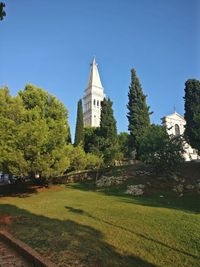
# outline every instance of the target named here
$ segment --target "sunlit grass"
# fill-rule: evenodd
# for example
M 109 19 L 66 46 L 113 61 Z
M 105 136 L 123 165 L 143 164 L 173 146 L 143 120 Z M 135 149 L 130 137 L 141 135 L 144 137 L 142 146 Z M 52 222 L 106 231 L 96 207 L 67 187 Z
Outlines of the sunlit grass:
M 9 229 L 19 238 L 29 244 L 41 253 L 50 258 L 61 266 L 96 266 L 126 266 L 193 266 L 197 267 L 200 266 L 200 216 L 198 212 L 200 200 L 198 196 L 187 195 L 181 198 L 172 194 L 166 193 L 164 198 L 160 198 L 159 194 L 147 197 L 127 197 L 120 188 L 107 190 L 106 192 L 100 192 L 93 190 L 92 182 L 78 184 L 73 184 L 66 186 L 60 186 L 60 190 L 55 190 L 51 189 L 44 192 L 34 193 L 25 198 L 15 197 L 5 197 L 0 199 L 0 214 L 8 214 L 14 216 L 14 220 Z

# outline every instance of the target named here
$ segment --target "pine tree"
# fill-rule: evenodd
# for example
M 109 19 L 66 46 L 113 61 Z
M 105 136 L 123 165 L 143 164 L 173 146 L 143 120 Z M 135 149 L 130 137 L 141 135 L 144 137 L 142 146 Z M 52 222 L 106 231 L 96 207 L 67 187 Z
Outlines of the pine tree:
M 77 111 L 76 130 L 75 133 L 75 137 L 74 146 L 83 145 L 84 141 L 84 131 L 83 118 L 83 114 L 82 101 L 81 98 L 78 102 Z
M 129 99 L 127 107 L 128 109 L 128 113 L 127 117 L 129 122 L 128 129 L 130 132 L 130 141 L 131 149 L 136 149 L 137 153 L 138 151 L 139 141 L 140 137 L 144 134 L 145 130 L 150 126 L 149 112 L 149 108 L 146 103 L 146 97 L 143 93 L 141 85 L 136 73 L 135 69 L 131 69 L 131 83 L 129 88 L 128 99 Z
M 195 79 L 190 79 L 186 81 L 185 86 L 185 98 L 184 96 L 185 102 L 185 118 L 186 122 L 185 135 L 186 140 L 191 144 L 191 146 L 199 150 L 200 153 L 200 81 Z
M 45 91 L 32 85 L 26 85 L 25 89 L 19 92 L 18 96 L 14 97 L 11 97 L 7 88 L 0 89 L 0 131 L 1 135 L 0 142 L 0 169 L 5 172 L 22 178 L 27 176 L 35 178 L 34 177 L 39 174 L 44 180 L 49 177 L 60 175 L 67 169 L 70 163 L 66 153 L 66 147 L 68 143 L 69 135 L 69 126 L 67 120 L 68 112 L 62 103 L 57 99 Z
M 101 118 L 100 125 L 99 134 L 101 138 L 101 146 L 100 144 L 101 149 L 100 149 L 103 154 L 105 164 L 106 163 L 112 164 L 112 163 L 118 151 L 118 138 L 117 134 L 116 121 L 114 117 L 112 106 L 112 102 L 109 98 L 107 99 L 103 98 L 105 99 L 101 102 Z

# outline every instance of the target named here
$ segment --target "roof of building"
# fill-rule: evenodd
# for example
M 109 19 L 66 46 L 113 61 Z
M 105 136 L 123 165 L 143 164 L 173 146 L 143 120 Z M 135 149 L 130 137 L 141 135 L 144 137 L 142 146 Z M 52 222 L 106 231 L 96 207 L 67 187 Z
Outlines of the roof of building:
M 89 77 L 87 88 L 87 89 L 91 87 L 98 87 L 103 89 L 103 88 L 100 77 L 97 65 L 95 58 L 94 56 L 92 63 L 91 62 L 91 67 Z
M 180 120 L 180 119 L 185 121 L 184 117 L 175 111 L 174 113 L 168 115 L 161 118 L 161 120 L 163 120 L 167 118 L 175 118 Z

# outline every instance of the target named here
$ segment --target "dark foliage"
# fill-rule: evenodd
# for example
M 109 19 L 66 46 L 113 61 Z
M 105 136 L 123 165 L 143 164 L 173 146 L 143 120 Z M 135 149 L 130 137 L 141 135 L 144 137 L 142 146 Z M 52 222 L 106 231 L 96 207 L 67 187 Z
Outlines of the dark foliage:
M 185 86 L 185 98 L 184 96 L 185 102 L 185 118 L 186 122 L 185 135 L 186 140 L 191 144 L 191 146 L 199 150 L 200 152 L 200 80 L 190 79 L 186 81 Z
M 132 150 L 136 149 L 138 153 L 139 141 L 139 140 L 146 130 L 150 125 L 149 112 L 149 108 L 146 103 L 146 97 L 143 93 L 141 85 L 139 80 L 134 69 L 132 69 L 131 72 L 131 83 L 129 88 L 128 99 L 128 103 L 127 107 L 128 109 L 128 113 L 127 117 L 129 122 L 128 129 L 130 132 L 131 141 L 130 144 Z
M 183 161 L 182 155 L 183 149 L 183 141 L 181 136 L 169 136 L 166 131 L 166 129 L 162 126 L 156 125 L 152 125 L 143 135 L 140 140 L 140 145 L 139 149 L 140 157 L 143 161 L 151 166 L 156 173 L 171 173 L 175 172 Z
M 84 131 L 83 118 L 83 114 L 82 101 L 81 99 L 78 101 L 77 114 L 76 129 L 75 133 L 75 137 L 74 146 L 83 145 L 84 141 Z
M 108 165 L 113 164 L 115 157 L 116 159 L 116 155 L 118 152 L 118 139 L 116 125 L 116 121 L 114 117 L 112 106 L 112 103 L 110 99 L 105 99 L 102 101 L 101 108 L 102 106 L 101 115 L 100 127 L 96 128 L 88 128 L 84 129 L 85 135 L 85 141 L 84 148 L 86 152 L 94 153 L 96 155 L 103 157 L 104 163 L 106 165 Z
M 114 117 L 112 106 L 112 101 L 108 98 L 109 99 L 104 99 L 101 104 L 102 109 L 101 112 L 101 116 L 100 127 L 99 131 L 101 140 L 98 141 L 101 143 L 101 151 L 103 154 L 103 156 L 105 164 L 112 164 L 115 158 L 118 151 L 118 138 L 117 134 L 116 121 Z
M 129 157 L 129 134 L 126 132 L 120 132 L 122 133 L 118 134 L 119 152 L 122 153 L 122 158 L 124 159 Z

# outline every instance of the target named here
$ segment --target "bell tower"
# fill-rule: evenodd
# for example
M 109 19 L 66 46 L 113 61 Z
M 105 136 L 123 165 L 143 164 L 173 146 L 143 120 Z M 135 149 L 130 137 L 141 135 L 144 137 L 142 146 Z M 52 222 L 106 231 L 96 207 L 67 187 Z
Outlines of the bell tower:
M 100 126 L 101 106 L 101 101 L 105 98 L 104 89 L 101 82 L 98 69 L 95 58 L 93 58 L 93 62 L 91 64 L 89 78 L 87 87 L 84 92 L 84 113 L 83 115 L 84 127 L 98 127 Z

